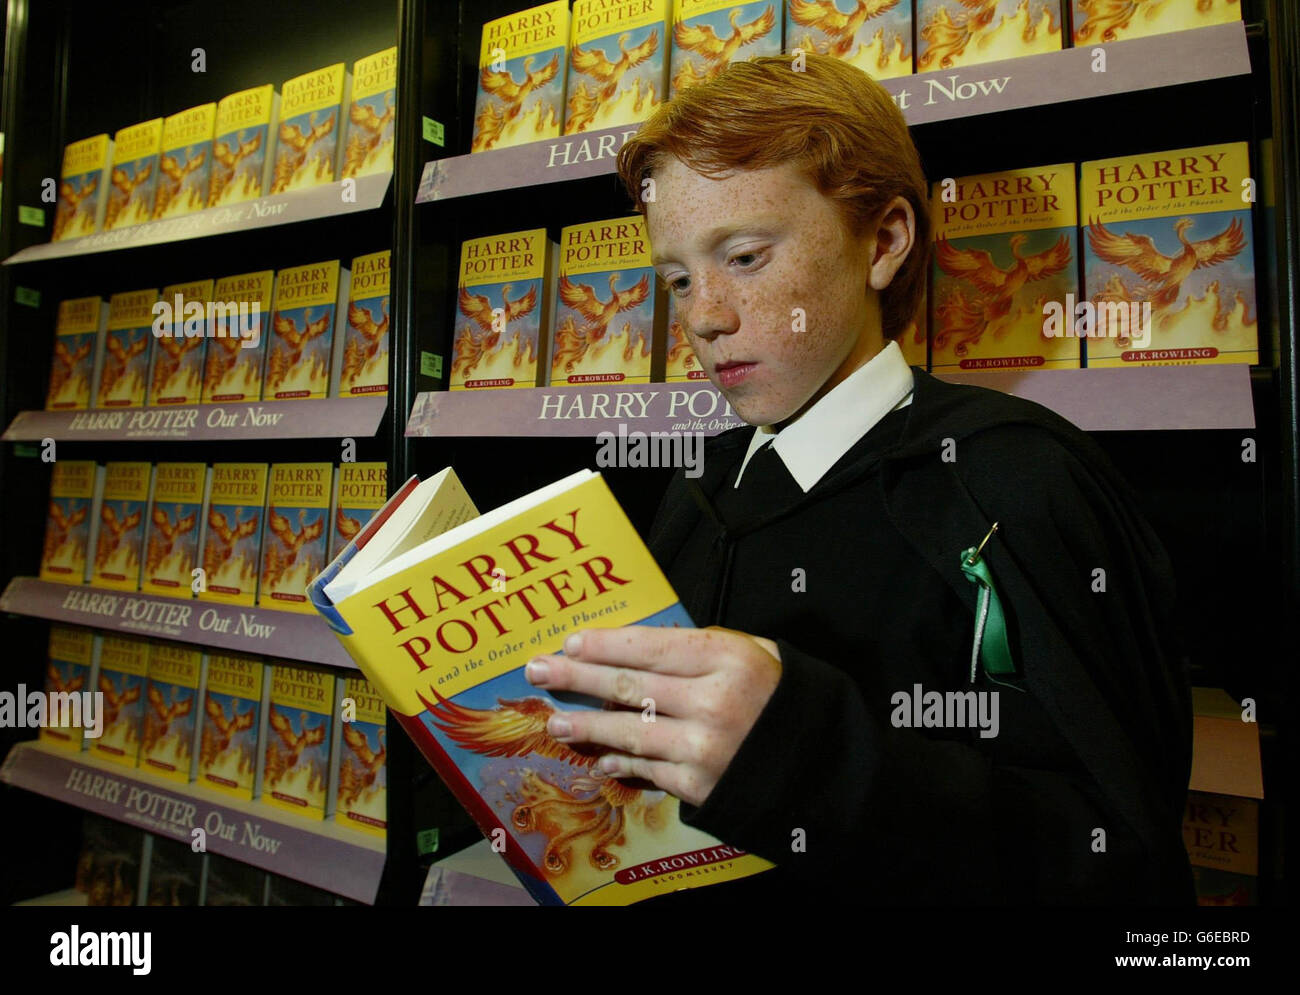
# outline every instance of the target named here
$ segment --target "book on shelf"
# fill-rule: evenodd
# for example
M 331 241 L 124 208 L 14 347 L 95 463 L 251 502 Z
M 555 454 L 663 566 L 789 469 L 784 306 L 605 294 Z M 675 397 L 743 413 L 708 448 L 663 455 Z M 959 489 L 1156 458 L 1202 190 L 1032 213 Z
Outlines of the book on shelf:
M 273 160 L 270 150 L 277 131 L 280 96 L 271 83 L 232 93 L 218 102 L 215 116 L 213 150 L 208 207 L 223 206 L 257 199 L 270 191 Z
M 146 593 L 177 597 L 189 597 L 194 583 L 194 570 L 198 567 L 204 495 L 208 485 L 209 469 L 205 463 L 160 462 L 155 466 L 144 539 L 144 565 L 141 576 L 141 590 Z
M 830 55 L 848 62 L 878 80 L 910 75 L 914 72 L 913 41 L 913 3 L 866 3 L 840 4 L 833 0 L 785 0 L 785 51 L 788 55 L 797 49 L 803 52 Z
M 350 280 L 350 271 L 335 260 L 282 269 L 277 275 L 263 383 L 263 400 L 295 400 L 336 396 L 341 373 L 342 355 L 334 346 L 343 337 Z
M 906 328 L 896 339 L 907 364 L 928 371 L 928 337 L 929 333 L 928 292 L 923 292 L 916 315 Z
M 139 888 L 144 835 L 142 830 L 110 819 L 88 815 L 83 820 L 83 840 L 77 868 L 77 879 L 88 896 L 88 906 L 135 906 Z
M 332 560 L 350 540 L 354 538 L 388 499 L 386 478 L 387 464 L 383 462 L 342 463 L 335 467 L 334 512 L 330 533 L 331 538 L 327 561 Z
M 145 405 L 153 340 L 154 306 L 159 299 L 156 288 L 118 293 L 110 298 L 108 325 L 103 341 L 103 349 L 94 407 L 141 407 Z
M 97 513 L 95 505 L 97 492 L 102 483 L 103 469 L 93 461 L 57 460 L 52 467 L 50 494 L 39 574 L 41 580 L 80 584 L 90 578 L 92 524 Z
M 350 675 L 345 676 L 340 744 L 337 750 L 337 799 L 335 819 L 341 824 L 381 837 L 386 836 L 387 822 L 386 716 L 383 699 L 364 677 Z
M 103 635 L 97 637 L 97 691 L 102 692 L 103 731 L 101 736 L 92 742 L 89 749 L 97 757 L 130 767 L 136 767 L 143 731 L 146 683 L 148 679 L 149 643 L 145 638 L 125 635 Z
M 96 503 L 98 509 L 95 538 L 93 563 L 90 581 L 97 586 L 132 592 L 139 589 L 143 554 L 143 546 L 152 478 L 152 464 L 141 461 L 109 462 L 105 464 L 101 492 Z
M 1077 298 L 1077 204 L 1074 163 L 1068 163 L 946 179 L 932 184 L 931 209 L 934 249 L 930 303 L 931 361 L 934 370 L 1006 368 L 1079 368 L 1082 347 L 1062 315 Z
M 204 855 L 200 905 L 222 907 L 258 907 L 264 905 L 267 880 L 267 872 L 233 859 L 209 852 Z
M 109 198 L 105 219 L 105 230 L 114 230 L 147 222 L 153 219 L 162 137 L 163 118 L 157 118 L 118 130 L 115 136 Z
M 269 674 L 270 688 L 263 756 L 262 802 L 322 821 L 333 815 L 337 768 L 332 751 L 337 748 L 338 703 L 341 697 L 343 678 L 327 668 L 283 661 L 272 661 Z
M 1242 19 L 1242 4 L 1236 0 L 1164 0 L 1160 3 L 1116 3 L 1112 0 L 1073 0 L 1073 36 L 1076 47 L 1124 40 L 1236 21 Z
M 560 137 L 564 115 L 564 91 L 569 40 L 570 14 L 568 0 L 556 0 L 484 23 L 478 62 L 479 69 L 471 152 L 478 152 Z
M 664 353 L 662 333 L 666 316 L 666 297 L 650 259 L 650 245 L 641 216 L 634 216 L 568 226 L 561 230 L 555 312 L 550 352 L 550 386 L 592 383 L 648 383 L 662 378 Z
M 333 183 L 337 177 L 338 139 L 342 129 L 341 116 L 348 109 L 351 78 L 344 63 L 337 63 L 285 81 L 281 89 L 280 117 L 276 133 L 276 149 L 270 193 L 275 194 Z
M 212 467 L 202 513 L 203 534 L 201 539 L 203 580 L 198 595 L 200 599 L 252 607 L 256 602 L 260 560 L 263 515 L 266 502 L 268 467 L 265 463 L 215 463 Z
M 259 603 L 263 606 L 310 613 L 313 609 L 306 596 L 306 585 L 323 567 L 327 560 L 333 477 L 333 466 L 329 463 L 277 463 L 270 466 L 259 584 Z
M 347 122 L 347 135 L 340 174 L 343 179 L 392 170 L 396 116 L 397 50 L 395 46 L 355 61 L 353 69 L 353 82 Z
M 707 375 L 701 366 L 681 323 L 676 317 L 675 297 L 669 292 L 666 296 L 667 300 L 665 321 L 666 327 L 665 360 L 663 381 L 669 383 L 696 380 L 707 380 Z
M 593 131 L 646 120 L 665 99 L 669 58 L 672 0 L 576 0 L 573 6 L 563 134 Z
M 737 3 L 730 0 L 675 0 L 670 71 L 671 96 L 676 96 L 681 90 L 716 77 L 730 62 L 747 60 L 756 56 L 780 55 L 782 51 L 782 3 L 778 0 Z
M 209 338 L 208 302 L 213 301 L 214 280 L 209 279 L 165 286 L 161 298 L 155 305 L 156 318 L 152 329 L 156 341 L 153 347 L 149 380 L 148 404 L 157 406 L 198 403 L 201 399 L 206 349 Z
M 67 145 L 64 150 L 51 241 L 56 241 L 87 236 L 103 230 L 111 177 L 114 143 L 108 134 L 101 134 Z
M 341 343 L 342 355 L 338 392 L 339 397 L 353 397 L 388 393 L 389 339 L 390 251 L 385 251 L 358 257 L 352 261 L 348 304 L 343 338 Z
M 214 313 L 213 337 L 208 344 L 201 399 L 205 403 L 253 401 L 261 399 L 263 371 L 270 332 L 270 321 L 275 275 L 272 269 L 220 278 L 215 281 L 212 300 L 223 310 Z
M 1023 56 L 1057 51 L 1062 48 L 1065 35 L 1061 0 L 987 0 L 977 5 L 962 0 L 916 0 L 916 72 L 944 70 Z
M 207 652 L 207 666 L 203 691 L 203 707 L 199 717 L 201 733 L 196 778 L 203 786 L 249 800 L 260 795 L 262 767 L 259 762 L 261 742 L 269 700 L 270 684 L 266 677 L 269 668 L 258 658 L 244 654 L 214 651 Z
M 309 588 L 314 603 L 404 729 L 487 837 L 503 844 L 505 860 L 537 901 L 550 904 L 628 904 L 667 891 L 746 876 L 772 865 L 681 823 L 675 796 L 603 776 L 596 764 L 601 750 L 569 747 L 546 734 L 547 719 L 557 709 L 600 708 L 602 702 L 570 695 L 557 698 L 525 681 L 524 664 L 536 654 L 557 651 L 567 634 L 592 624 L 692 625 L 675 594 L 599 474 L 584 470 L 480 516 L 450 467 L 424 481 L 409 480 Z M 673 858 L 674 873 L 660 873 L 667 858 Z
M 199 646 L 152 639 L 149 646 L 148 678 L 145 696 L 145 717 L 139 761 L 139 767 L 182 784 L 189 784 L 194 778 L 197 750 L 199 696 L 204 682 L 204 653 Z
M 68 709 L 60 713 L 66 718 L 74 718 L 79 714 L 85 722 L 84 712 L 71 700 L 94 691 L 93 677 L 94 631 L 84 627 L 51 624 L 49 636 L 45 688 L 47 695 L 67 695 Z M 85 737 L 85 725 L 74 721 L 55 726 L 52 714 L 49 722 L 40 727 L 38 738 L 41 743 L 71 752 L 80 752 L 88 741 L 93 742 L 94 737 Z
M 1245 142 L 1183 149 L 1081 163 L 1080 218 L 1086 309 L 1077 322 L 1079 333 L 1086 333 L 1087 364 L 1091 367 L 1247 363 L 1259 362 L 1252 215 L 1253 189 L 1248 146 Z
M 184 216 L 206 208 L 209 197 L 214 133 L 217 103 L 206 103 L 169 116 L 163 121 L 159 174 L 155 197 L 154 219 Z
M 140 891 L 144 905 L 174 907 L 198 905 L 203 869 L 203 853 L 194 851 L 188 842 L 164 837 L 151 833 L 144 833 Z
M 543 228 L 467 240 L 462 245 L 449 386 L 450 390 L 537 386 L 545 382 L 548 359 L 549 318 L 553 312 L 553 269 L 557 248 Z
M 96 365 L 102 356 L 101 343 L 107 324 L 108 306 L 99 296 L 61 300 L 57 313 L 53 355 L 45 408 L 49 410 L 83 410 L 91 406 Z

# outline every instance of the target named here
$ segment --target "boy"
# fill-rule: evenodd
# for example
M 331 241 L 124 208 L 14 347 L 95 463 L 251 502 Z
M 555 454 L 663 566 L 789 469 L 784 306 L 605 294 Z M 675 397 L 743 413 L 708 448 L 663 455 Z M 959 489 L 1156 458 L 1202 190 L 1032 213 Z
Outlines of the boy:
M 806 72 L 779 56 L 739 63 L 661 108 L 619 152 L 619 175 L 645 215 L 655 263 L 703 369 L 750 428 L 711 439 L 699 480 L 674 476 L 649 538 L 653 554 L 700 629 L 589 629 L 527 667 L 535 685 L 591 694 L 637 710 L 559 714 L 548 728 L 557 738 L 613 749 L 601 765 L 614 776 L 646 779 L 681 798 L 684 821 L 776 863 L 776 869 L 743 881 L 681 893 L 686 901 L 810 900 L 830 891 L 852 901 L 895 903 L 1190 903 L 1191 878 L 1179 828 L 1190 768 L 1190 698 L 1180 663 L 1169 655 L 1172 584 L 1166 555 L 1108 462 L 1085 435 L 1044 408 L 991 391 L 946 384 L 907 366 L 895 341 L 914 316 L 924 287 L 929 237 L 926 181 L 901 112 L 863 72 L 829 57 L 806 56 Z M 980 569 L 996 595 L 986 607 L 980 596 Z M 645 697 L 655 699 L 656 722 L 641 721 Z

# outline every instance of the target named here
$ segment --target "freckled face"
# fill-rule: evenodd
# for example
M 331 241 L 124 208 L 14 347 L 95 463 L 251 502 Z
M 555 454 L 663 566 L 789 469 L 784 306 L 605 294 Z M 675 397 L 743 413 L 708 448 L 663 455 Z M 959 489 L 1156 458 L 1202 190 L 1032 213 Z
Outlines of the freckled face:
M 784 425 L 873 354 L 870 344 L 879 337 L 878 297 L 867 289 L 875 238 L 845 234 L 837 208 L 793 165 L 734 172 L 721 179 L 707 178 L 672 157 L 654 172 L 655 200 L 647 205 L 647 225 L 656 269 L 674 296 L 677 315 L 705 372 L 741 418 L 752 425 Z M 797 307 L 803 311 L 802 330 L 796 330 Z

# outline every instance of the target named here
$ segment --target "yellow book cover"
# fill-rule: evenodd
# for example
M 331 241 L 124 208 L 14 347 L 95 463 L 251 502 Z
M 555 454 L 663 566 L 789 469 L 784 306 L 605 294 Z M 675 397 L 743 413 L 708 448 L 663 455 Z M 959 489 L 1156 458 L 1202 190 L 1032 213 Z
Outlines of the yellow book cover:
M 785 51 L 792 54 L 797 48 L 806 53 L 826 54 L 845 60 L 879 81 L 913 73 L 913 4 L 848 0 L 786 0 Z
M 927 298 L 924 293 L 916 316 L 903 333 L 898 336 L 897 341 L 908 365 L 918 367 L 924 370 L 928 368 L 928 305 Z
M 90 407 L 93 372 L 101 324 L 102 298 L 95 296 L 60 301 L 57 313 L 54 350 L 45 410 L 81 410 Z
M 550 353 L 550 384 L 554 386 L 593 383 L 650 383 L 653 366 L 662 350 L 654 335 L 664 311 L 664 294 L 650 259 L 650 245 L 641 216 L 633 216 L 564 227 L 561 233 L 556 317 Z
M 570 30 L 569 0 L 556 0 L 484 23 L 481 39 L 477 93 L 471 153 L 559 137 L 564 115 L 563 101 Z
M 667 313 L 666 317 L 667 333 L 664 382 L 678 382 L 692 380 L 707 380 L 707 375 L 702 368 L 685 332 L 675 313 L 675 301 L 671 292 L 667 293 Z
M 87 739 L 93 743 L 95 736 L 86 736 L 87 713 L 82 706 L 92 689 L 90 685 L 94 650 L 94 631 L 86 628 L 53 624 L 50 628 L 45 690 L 51 701 L 51 712 L 47 714 L 47 722 L 40 728 L 39 739 L 42 743 L 78 753 Z M 70 721 L 55 723 L 53 712 L 55 694 L 62 697 L 58 698 L 61 717 Z
M 324 819 L 326 814 L 335 708 L 335 675 L 327 669 L 289 662 L 274 662 L 270 669 L 271 679 L 267 742 L 265 748 L 262 799 L 267 804 L 289 810 L 310 818 Z
M 451 390 L 504 387 L 531 387 L 545 381 L 545 339 L 542 326 L 552 249 L 545 228 L 468 240 L 462 244 L 455 333 L 449 386 Z
M 57 202 L 51 240 L 55 241 L 86 236 L 99 231 L 103 221 L 104 212 L 100 208 L 106 204 L 108 177 L 105 170 L 110 166 L 110 153 L 113 144 L 108 134 L 102 134 L 67 145 L 65 149 L 61 168 Z
M 268 345 L 263 393 L 263 400 L 319 398 L 328 397 L 333 353 L 333 336 L 338 295 L 339 261 L 333 260 L 280 270 L 277 280 L 271 325 L 272 336 Z
M 212 164 L 207 206 L 222 206 L 257 199 L 269 190 L 266 165 L 271 161 L 268 153 L 273 137 L 271 130 L 275 122 L 279 97 L 271 83 L 229 94 L 218 103 L 215 116 Z
M 103 733 L 89 747 L 97 756 L 135 768 L 143 731 L 145 688 L 148 673 L 149 641 L 141 637 L 105 635 L 100 640 L 97 690 L 102 693 Z
M 104 229 L 113 230 L 153 220 L 162 137 L 163 119 L 158 118 L 118 130 L 115 136 L 111 182 Z
M 1060 0 L 923 0 L 916 0 L 917 72 L 935 71 L 1060 50 L 1063 46 L 1062 13 Z
M 274 194 L 332 183 L 335 179 L 335 163 L 347 77 L 345 63 L 338 63 L 286 81 L 283 85 L 272 182 L 270 192 Z
M 198 646 L 162 641 L 152 641 L 150 645 L 143 735 L 138 766 L 161 776 L 186 784 L 191 781 L 195 762 L 194 747 L 198 714 L 198 696 L 202 684 L 203 652 Z
M 214 283 L 213 301 L 224 312 L 214 315 L 213 335 L 206 352 L 206 364 L 201 399 L 205 403 L 260 400 L 262 391 L 262 377 L 270 325 L 271 304 L 274 285 L 274 271 L 266 270 L 221 278 Z
M 353 69 L 353 83 L 348 124 L 348 136 L 343 155 L 342 179 L 388 171 L 393 168 L 393 151 L 395 136 L 395 110 L 397 70 L 397 47 L 392 47 L 376 54 L 357 60 Z
M 108 462 L 105 468 L 100 516 L 91 581 L 93 585 L 129 591 L 138 591 L 141 573 L 144 527 L 151 482 L 152 465 L 147 462 Z
M 387 818 L 386 732 L 386 711 L 382 698 L 364 677 L 350 675 L 345 678 L 343 708 L 342 740 L 340 748 L 336 816 L 338 822 L 381 837 L 386 836 Z
M 265 666 L 259 658 L 237 653 L 209 652 L 205 680 L 199 758 L 196 778 L 203 786 L 250 800 L 257 794 L 258 741 L 264 703 Z
M 1235 21 L 1242 18 L 1241 0 L 1160 0 L 1156 2 L 1127 2 L 1117 3 L 1113 0 L 1073 0 L 1073 27 L 1074 45 L 1081 46 L 1123 40 Z
M 157 341 L 153 350 L 148 398 L 150 405 L 197 404 L 201 398 L 204 363 L 209 332 L 208 308 L 213 298 L 214 281 L 209 279 L 167 286 L 163 289 L 161 299 L 155 305 L 155 321 L 152 330 Z
M 145 559 L 140 588 L 146 593 L 180 597 L 190 597 L 194 570 L 197 566 L 203 501 L 207 475 L 206 463 L 161 462 L 156 465 L 144 546 Z
M 386 503 L 388 496 L 386 477 L 387 464 L 382 462 L 360 462 L 356 463 L 342 463 L 335 468 L 335 489 L 333 525 L 331 531 L 332 538 L 327 560 L 333 560 L 348 542 L 355 538 L 370 519 Z
M 669 35 L 672 0 L 575 0 L 572 13 L 569 71 L 565 103 L 564 134 L 572 134 L 645 121 L 664 100 L 670 51 Z
M 1077 288 L 1077 204 L 1074 165 L 1069 163 L 940 180 L 932 186 L 931 210 L 935 247 L 930 304 L 931 365 L 935 371 L 1022 367 L 1077 368 L 1080 364 L 1080 344 L 1062 315 L 1073 310 Z
M 546 734 L 547 719 L 561 703 L 524 679 L 524 664 L 537 654 L 557 651 L 568 634 L 592 625 L 692 626 L 676 595 L 599 474 L 582 471 L 479 519 L 450 469 L 424 483 L 427 504 L 408 485 L 380 515 L 398 531 L 434 524 L 433 537 L 386 560 L 364 565 L 370 546 L 387 544 L 382 526 L 366 548 L 348 550 L 313 585 L 313 598 L 358 666 L 485 835 L 504 844 L 503 856 L 535 899 L 546 904 L 624 905 L 686 887 L 745 877 L 772 865 L 680 822 L 678 798 L 642 785 L 606 779 L 596 764 L 601 751 L 575 752 Z M 462 521 L 441 535 L 436 522 Z M 565 699 L 564 709 L 597 706 Z M 418 505 L 408 516 L 401 501 Z
M 97 466 L 94 461 L 58 460 L 53 465 L 46 527 L 39 575 L 42 580 L 79 584 L 87 580 L 90 527 L 96 487 Z
M 169 116 L 164 120 L 159 168 L 160 172 L 155 198 L 154 215 L 156 219 L 181 216 L 206 208 L 209 196 L 216 108 L 216 103 L 207 103 Z
M 1251 206 L 1254 194 L 1247 143 L 1232 143 L 1088 162 L 1081 164 L 1080 220 L 1086 295 L 1078 334 L 1085 334 L 1088 366 L 1173 365 L 1258 362 L 1258 338 Z
M 266 499 L 268 466 L 260 463 L 215 463 L 212 468 L 210 487 L 205 509 L 203 551 L 204 585 L 198 596 L 207 600 L 251 606 L 256 603 L 263 515 Z
M 390 252 L 386 251 L 355 258 L 352 262 L 349 301 L 339 393 L 339 397 L 353 397 L 371 394 L 386 394 L 388 389 L 388 354 L 390 267 Z
M 141 407 L 145 403 L 153 338 L 154 306 L 158 299 L 158 290 L 151 289 L 112 294 L 95 407 Z
M 760 0 L 738 3 L 733 0 L 675 0 L 670 71 L 671 96 L 687 87 L 711 79 L 733 61 L 744 61 L 756 56 L 781 55 L 783 18 L 781 0 Z
M 271 465 L 263 540 L 259 602 L 262 606 L 306 612 L 314 611 L 305 594 L 307 583 L 326 565 L 333 467 L 330 463 L 281 463 Z

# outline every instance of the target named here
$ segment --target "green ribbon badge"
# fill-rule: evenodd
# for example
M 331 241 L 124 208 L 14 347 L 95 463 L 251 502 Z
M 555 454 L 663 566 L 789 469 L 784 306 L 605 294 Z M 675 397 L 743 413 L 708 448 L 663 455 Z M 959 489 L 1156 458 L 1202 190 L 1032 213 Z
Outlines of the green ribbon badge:
M 977 663 L 982 663 L 986 675 L 996 683 L 1004 684 L 993 675 L 1015 675 L 1016 668 L 1010 652 L 1005 615 L 990 571 L 981 554 L 984 547 L 999 527 L 996 522 L 977 547 L 971 547 L 961 553 L 960 567 L 967 580 L 978 586 L 978 599 L 971 659 L 971 682 L 975 683 Z

